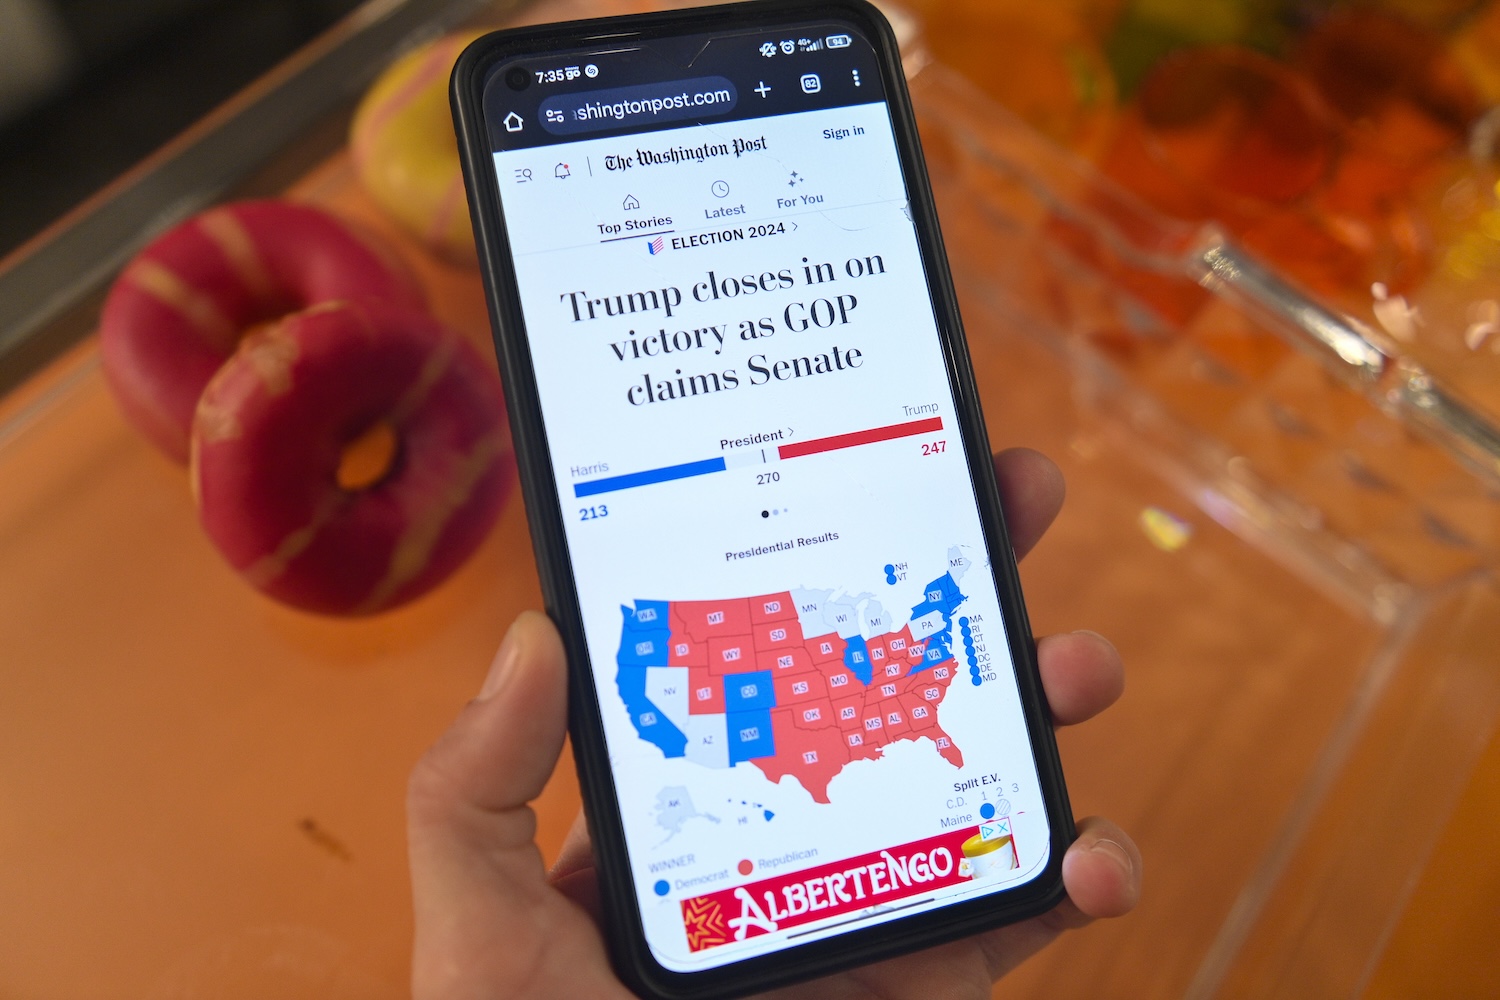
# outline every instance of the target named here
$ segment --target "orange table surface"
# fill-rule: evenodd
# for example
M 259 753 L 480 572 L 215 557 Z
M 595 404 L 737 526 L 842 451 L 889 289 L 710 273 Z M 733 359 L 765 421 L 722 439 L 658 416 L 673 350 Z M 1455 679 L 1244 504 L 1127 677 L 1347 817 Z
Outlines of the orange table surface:
M 1500 928 L 1500 862 L 1496 862 L 1492 843 L 1500 816 L 1500 738 L 1494 738 L 1469 781 L 1458 809 L 1445 826 L 1437 847 L 1372 976 L 1366 995 L 1372 1000 L 1424 996 L 1463 998 L 1494 997 L 1500 990 L 1500 949 L 1494 946 L 1495 929 Z M 1043 5 L 987 0 L 903 0 L 923 17 L 925 40 L 936 58 L 961 72 L 999 102 L 1015 108 L 1035 124 L 1083 149 L 1102 127 L 1097 118 L 1064 111 L 1073 81 L 1056 76 L 1064 54 L 1077 59 L 1065 42 L 1081 23 L 1106 22 L 1121 5 L 1107 1 L 1075 0 Z M 1019 73 L 997 56 L 992 40 L 1005 36 L 1007 56 L 1029 43 L 1043 73 Z

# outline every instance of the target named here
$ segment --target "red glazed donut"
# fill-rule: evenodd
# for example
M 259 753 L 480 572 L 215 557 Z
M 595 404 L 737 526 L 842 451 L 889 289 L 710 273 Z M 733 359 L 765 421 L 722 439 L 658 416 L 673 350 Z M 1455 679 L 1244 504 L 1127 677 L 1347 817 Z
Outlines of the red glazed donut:
M 424 300 L 418 285 L 393 256 L 320 209 L 267 199 L 219 206 L 175 227 L 150 244 L 125 268 L 108 295 L 100 322 L 101 348 L 106 374 L 128 420 L 170 455 L 185 461 L 192 415 L 205 385 L 248 329 L 328 299 L 382 299 L 400 307 L 423 308 Z
M 191 475 L 204 528 L 235 569 L 266 594 L 303 609 L 332 614 L 368 614 L 408 601 L 439 583 L 473 551 L 492 524 L 510 486 L 512 461 L 498 374 L 464 339 L 421 312 L 395 310 L 384 303 L 324 303 L 249 335 L 204 391 L 193 423 Z

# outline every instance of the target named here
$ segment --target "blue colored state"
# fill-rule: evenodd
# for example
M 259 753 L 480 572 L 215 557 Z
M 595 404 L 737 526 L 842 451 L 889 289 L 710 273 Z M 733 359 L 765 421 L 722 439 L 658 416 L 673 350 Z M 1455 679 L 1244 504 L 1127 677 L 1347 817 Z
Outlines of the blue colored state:
M 617 687 L 634 727 L 641 738 L 659 747 L 666 757 L 684 757 L 688 738 L 646 695 L 647 670 L 643 667 L 621 666 L 617 673 Z
M 667 666 L 669 661 L 670 626 L 667 602 L 637 601 L 634 609 L 622 605 L 623 629 L 617 661 L 621 667 Z
M 928 637 L 926 641 L 926 652 L 922 662 L 910 672 L 915 673 L 929 668 L 952 658 L 952 615 L 959 605 L 968 598 L 962 593 L 950 574 L 946 573 L 941 577 L 931 582 L 924 589 L 924 600 L 912 608 L 911 616 L 913 620 L 936 611 L 942 615 L 945 629 Z
M 670 634 L 667 602 L 637 601 L 634 609 L 622 605 L 623 624 L 616 680 L 618 690 L 635 729 L 641 738 L 659 747 L 666 757 L 684 757 L 688 738 L 647 695 L 647 668 L 667 666 Z
M 730 713 L 775 707 L 775 693 L 771 670 L 727 674 L 723 678 L 726 711 Z
M 774 756 L 776 751 L 770 709 L 758 709 L 747 711 L 726 713 L 729 762 L 731 766 L 743 761 Z
M 847 639 L 844 655 L 844 665 L 866 686 L 870 685 L 872 676 L 867 644 L 863 637 L 857 635 Z

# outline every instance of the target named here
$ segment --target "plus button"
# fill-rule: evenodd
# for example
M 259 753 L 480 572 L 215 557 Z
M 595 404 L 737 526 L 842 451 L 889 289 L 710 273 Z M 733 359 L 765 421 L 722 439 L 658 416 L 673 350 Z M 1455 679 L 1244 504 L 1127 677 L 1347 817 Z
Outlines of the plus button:
M 764 100 L 772 88 L 769 87 L 761 80 L 758 87 L 753 89 L 761 96 Z

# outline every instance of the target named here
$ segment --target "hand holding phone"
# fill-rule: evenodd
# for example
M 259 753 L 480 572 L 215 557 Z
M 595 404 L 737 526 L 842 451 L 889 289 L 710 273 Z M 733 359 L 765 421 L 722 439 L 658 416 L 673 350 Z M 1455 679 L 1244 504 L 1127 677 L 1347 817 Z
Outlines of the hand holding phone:
M 686 999 L 770 989 L 1040 915 L 1064 899 L 1063 857 L 1076 835 L 963 333 L 895 40 L 882 15 L 862 0 L 761 2 L 500 32 L 474 42 L 455 66 L 451 96 L 543 593 L 567 654 L 570 723 L 613 968 L 639 994 Z
M 580 816 L 552 872 L 544 872 L 531 834 L 535 824 L 526 803 L 535 799 L 555 767 L 564 732 L 564 654 L 556 632 L 544 617 L 530 612 L 513 626 L 480 694 L 424 759 L 413 775 L 409 805 L 416 934 L 413 968 L 413 1000 L 449 1000 L 472 996 L 623 999 L 631 995 L 611 970 L 598 925 L 598 889 L 590 845 Z M 1043 916 L 946 946 L 842 974 L 837 984 L 824 980 L 779 992 L 777 996 L 921 998 L 951 996 L 989 997 L 991 984 L 1067 929 L 1130 911 L 1139 895 L 1142 868 L 1138 852 L 1128 836 L 1107 820 L 1083 819 L 1062 867 L 1069 900 Z M 1090 633 L 1050 636 L 1037 643 L 1042 681 L 1058 725 L 1081 724 L 1113 703 L 1123 687 L 1123 668 L 1111 645 Z M 1014 547 L 1023 556 L 1041 535 L 1061 504 L 1061 478 L 1050 462 L 1033 452 L 1013 451 L 997 456 L 996 465 Z

